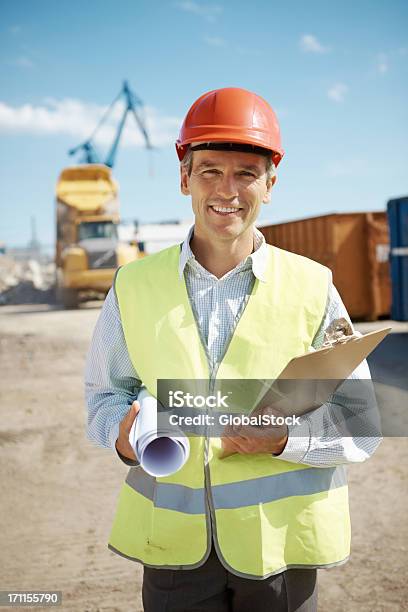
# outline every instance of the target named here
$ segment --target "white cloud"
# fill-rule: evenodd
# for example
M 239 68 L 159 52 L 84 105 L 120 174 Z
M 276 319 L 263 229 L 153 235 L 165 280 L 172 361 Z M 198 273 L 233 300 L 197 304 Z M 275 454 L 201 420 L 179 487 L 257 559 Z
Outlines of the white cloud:
M 321 54 L 325 53 L 329 51 L 329 47 L 322 45 L 314 35 L 308 34 L 304 34 L 301 38 L 299 43 L 301 50 L 307 53 L 314 53 Z
M 213 23 L 222 11 L 222 6 L 215 4 L 208 4 L 200 2 L 196 2 L 193 0 L 182 0 L 178 2 L 177 1 L 176 6 L 183 11 L 192 13 L 207 20 Z
M 205 38 L 204 36 L 204 40 L 209 46 L 218 47 L 224 47 L 226 46 L 226 42 L 223 38 L 219 37 L 210 37 L 206 36 Z
M 343 102 L 348 91 L 348 86 L 343 83 L 337 82 L 339 83 L 335 83 L 328 91 L 327 94 L 328 98 L 338 103 L 339 103 Z
M 380 74 L 384 74 L 389 71 L 388 70 L 389 68 L 387 55 L 383 53 L 380 53 L 377 58 L 377 70 Z
M 0 101 L 0 132 L 33 134 L 34 135 L 66 135 L 73 138 L 72 146 L 89 137 L 106 108 L 79 100 L 66 98 L 59 100 L 51 98 L 46 98 L 41 105 L 36 106 L 29 104 L 18 106 L 12 106 Z M 145 118 L 151 141 L 154 146 L 164 146 L 174 142 L 181 122 L 181 118 L 162 115 L 158 110 L 152 107 L 145 107 Z M 124 108 L 118 104 L 109 119 L 98 132 L 95 143 L 104 147 L 111 146 L 119 120 Z M 134 118 L 131 114 L 127 119 L 121 142 L 124 147 L 144 146 L 144 140 L 137 127 Z

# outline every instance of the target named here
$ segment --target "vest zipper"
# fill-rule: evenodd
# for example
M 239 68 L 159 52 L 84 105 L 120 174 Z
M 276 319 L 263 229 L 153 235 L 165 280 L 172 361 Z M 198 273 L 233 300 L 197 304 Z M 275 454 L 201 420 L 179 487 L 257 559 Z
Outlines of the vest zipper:
M 257 279 L 254 278 L 250 293 L 246 295 L 242 307 L 237 316 L 231 333 L 228 341 L 225 345 L 221 357 L 216 363 L 214 369 L 212 367 L 212 360 L 206 343 L 204 340 L 198 321 L 197 314 L 188 294 L 188 291 L 186 291 L 195 322 L 196 328 L 202 345 L 207 358 L 207 362 L 209 371 L 209 383 L 208 387 L 210 395 L 214 390 L 217 372 L 228 350 L 237 326 L 242 316 L 253 293 Z M 211 488 L 211 481 L 208 460 L 209 441 L 208 432 L 208 424 L 206 424 L 205 431 L 204 464 L 204 481 L 206 493 L 205 501 L 208 508 L 210 521 L 208 523 L 211 530 L 209 539 L 213 542 L 218 554 L 220 555 L 220 551 L 216 537 L 216 527 L 215 512 Z
M 205 447 L 204 458 L 205 490 L 206 488 L 206 503 L 208 504 L 211 528 L 211 541 L 213 542 L 218 554 L 220 553 L 216 535 L 216 525 L 214 504 L 213 502 L 211 484 L 211 479 L 208 458 L 209 445 L 208 426 L 206 423 Z M 213 370 L 210 370 L 209 387 L 209 394 L 213 394 L 216 381 L 216 376 L 223 359 L 229 348 L 237 323 L 236 323 L 228 341 L 225 346 L 221 359 L 217 361 Z M 246 303 L 241 312 L 241 313 L 245 310 Z

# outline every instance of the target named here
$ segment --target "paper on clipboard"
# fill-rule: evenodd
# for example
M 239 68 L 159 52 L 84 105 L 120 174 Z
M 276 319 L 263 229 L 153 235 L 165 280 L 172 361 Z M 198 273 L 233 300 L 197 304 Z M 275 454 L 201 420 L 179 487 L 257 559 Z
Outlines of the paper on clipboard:
M 329 397 L 354 370 L 378 345 L 393 328 L 388 327 L 368 333 L 360 337 L 352 337 L 344 342 L 340 342 L 294 358 L 290 361 L 275 381 L 265 389 L 265 393 L 255 407 L 251 414 L 261 413 L 266 406 L 273 406 L 285 414 L 299 416 L 320 406 L 327 401 Z

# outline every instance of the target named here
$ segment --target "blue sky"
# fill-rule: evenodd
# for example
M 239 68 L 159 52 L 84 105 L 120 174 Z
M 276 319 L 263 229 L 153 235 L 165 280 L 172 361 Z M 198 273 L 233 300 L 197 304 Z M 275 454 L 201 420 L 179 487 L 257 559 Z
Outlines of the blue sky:
M 47 245 L 54 241 L 54 187 L 61 168 L 72 163 L 66 151 L 89 135 L 103 110 L 117 94 L 125 77 L 145 104 L 152 139 L 157 149 L 148 155 L 131 117 L 113 170 L 121 189 L 122 218 L 145 221 L 191 217 L 189 200 L 179 193 L 178 166 L 173 144 L 181 121 L 192 102 L 205 91 L 224 86 L 237 86 L 253 90 L 268 100 L 279 116 L 285 152 L 270 205 L 264 207 L 260 219 L 275 222 L 325 213 L 384 209 L 389 198 L 408 193 L 408 3 L 402 0 L 279 2 L 259 0 L 226 2 L 118 0 L 0 1 L 2 17 L 1 24 L 0 98 L 1 210 L 0 239 L 9 246 L 26 243 L 30 236 L 30 215 L 35 214 L 38 236 Z M 114 129 L 109 125 L 101 137 L 100 147 L 106 150 Z

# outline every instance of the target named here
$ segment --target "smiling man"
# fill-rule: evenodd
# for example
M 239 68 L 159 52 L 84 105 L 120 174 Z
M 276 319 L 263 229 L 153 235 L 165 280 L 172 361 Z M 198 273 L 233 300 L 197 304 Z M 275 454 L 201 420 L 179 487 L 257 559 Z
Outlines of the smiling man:
M 154 479 L 139 466 L 128 437 L 139 408 L 137 396 L 142 383 L 154 397 L 159 379 L 208 380 L 209 388 L 220 379 L 258 380 L 275 379 L 292 358 L 322 344 L 324 331 L 335 319 L 348 316 L 327 269 L 313 261 L 266 244 L 254 225 L 263 204 L 268 203 L 283 153 L 277 119 L 270 105 L 257 94 L 236 87 L 206 92 L 192 105 L 183 123 L 176 146 L 180 164 L 181 193 L 191 198 L 195 222 L 183 243 L 120 268 L 96 326 L 87 363 L 88 437 L 100 445 L 113 448 L 124 462 L 132 466 L 122 489 L 109 545 L 117 554 L 144 564 L 143 601 L 146 612 L 233 611 L 314 612 L 317 608 L 316 569 L 345 563 L 349 555 L 350 535 L 347 489 L 344 464 L 365 461 L 380 442 L 375 438 L 341 438 L 333 421 L 330 403 L 300 418 L 296 424 L 271 426 L 261 438 L 252 424 L 235 431 L 226 428 L 223 437 L 197 436 L 190 438 L 190 459 L 172 476 Z M 353 374 L 354 378 L 370 378 L 365 361 Z
M 232 145 L 205 143 L 199 143 L 190 147 L 186 159 L 181 162 L 181 190 L 183 194 L 192 196 L 192 206 L 195 217 L 194 233 L 191 243 L 191 248 L 197 259 L 205 268 L 219 278 L 232 269 L 253 251 L 253 226 L 259 214 L 262 203 L 269 202 L 271 189 L 276 179 L 270 159 L 270 155 L 248 152 L 254 149 L 249 145 L 246 152 L 236 151 Z

